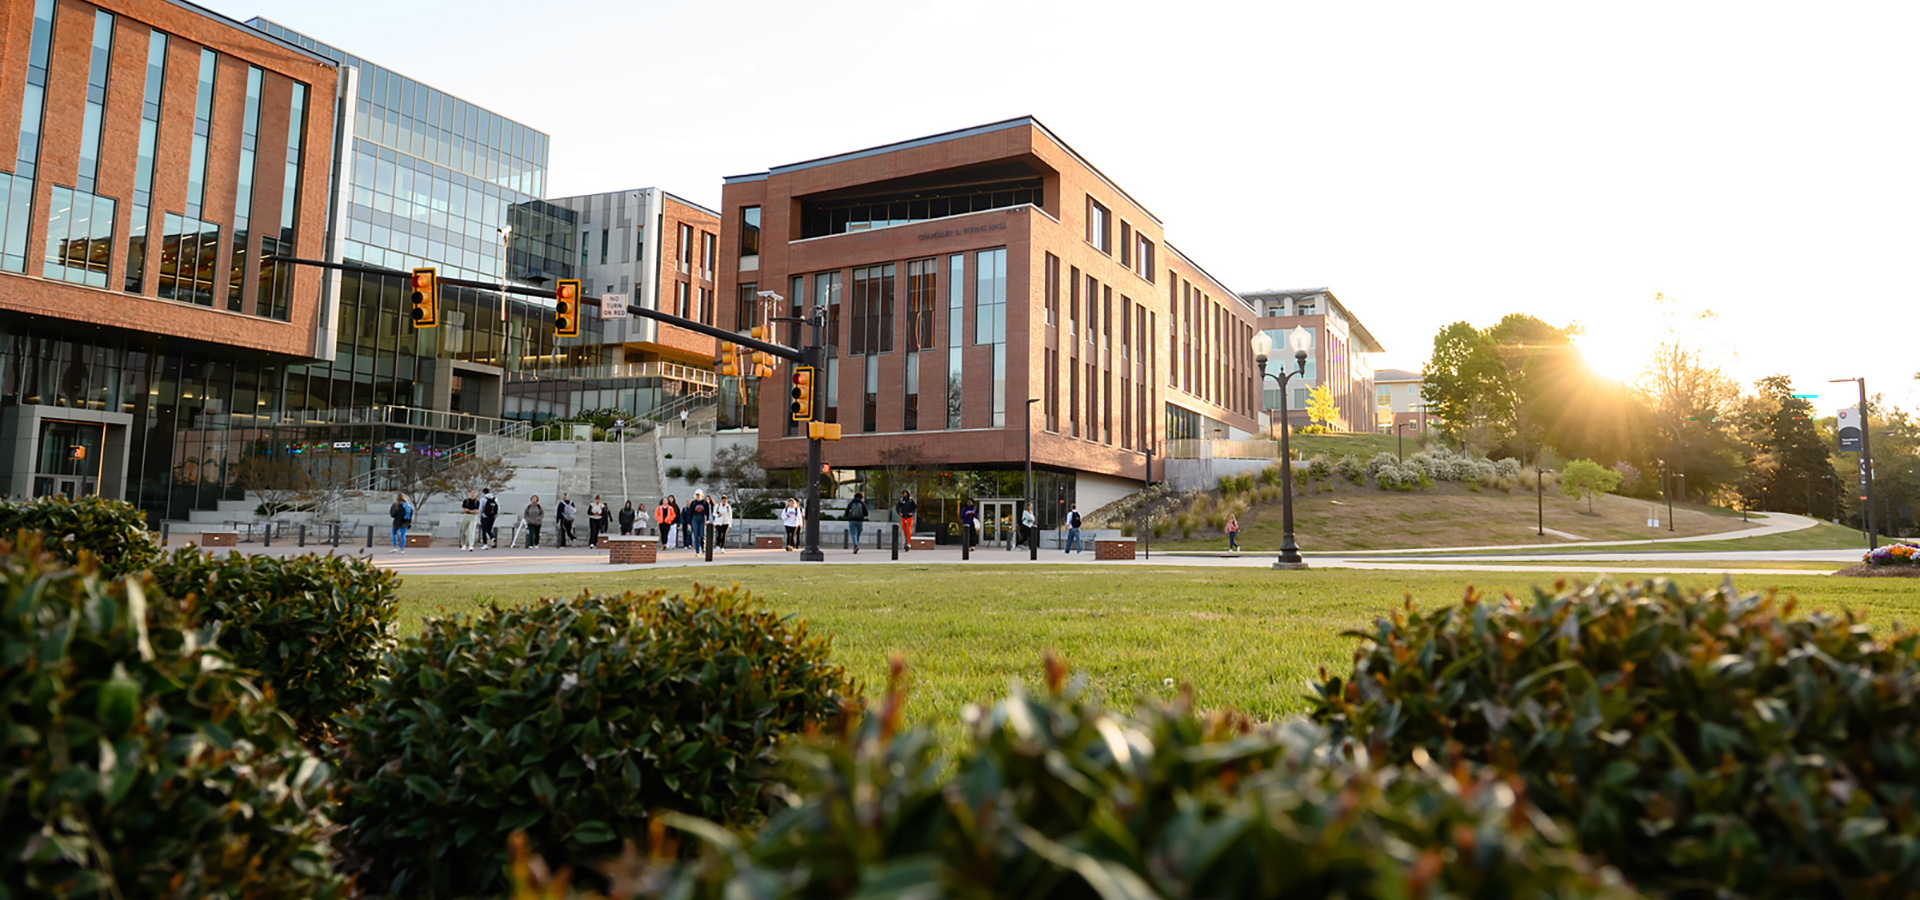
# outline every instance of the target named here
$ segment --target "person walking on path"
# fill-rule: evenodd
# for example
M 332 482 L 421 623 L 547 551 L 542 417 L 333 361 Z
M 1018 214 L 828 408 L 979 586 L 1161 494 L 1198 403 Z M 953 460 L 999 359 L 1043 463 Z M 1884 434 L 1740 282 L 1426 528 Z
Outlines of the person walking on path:
M 977 537 L 979 525 L 977 509 L 973 500 L 969 499 L 963 501 L 961 512 L 962 528 L 962 537 L 967 543 L 967 547 L 973 547 L 978 545 Z
M 556 547 L 564 548 L 575 542 L 574 526 L 576 515 L 576 508 L 568 493 L 563 493 L 562 498 L 557 507 L 556 514 L 557 527 L 556 540 Z
M 618 515 L 618 520 L 621 536 L 628 536 L 632 534 L 636 519 L 636 514 L 631 500 L 627 500 Z
M 521 516 L 521 522 L 527 531 L 526 548 L 530 550 L 534 549 L 538 546 L 540 530 L 545 518 L 545 509 L 541 506 L 538 495 L 533 495 Z
M 910 493 L 903 489 L 900 500 L 895 504 L 894 511 L 902 529 L 902 537 L 906 545 L 906 550 L 910 553 L 914 522 L 917 511 L 917 505 Z
M 390 552 L 403 553 L 404 551 L 407 533 L 410 527 L 414 512 L 414 508 L 404 493 L 398 493 L 390 509 L 390 516 L 392 524 L 392 547 Z
M 674 497 L 675 526 L 674 531 L 675 538 L 674 545 L 685 549 L 689 544 L 688 535 L 686 525 L 686 507 L 678 502 L 677 497 Z
M 676 517 L 676 508 L 671 495 L 667 495 L 654 510 L 654 520 L 660 534 L 660 548 L 664 550 L 671 547 L 672 527 Z
M 690 545 L 697 555 L 704 549 L 705 527 L 711 512 L 711 503 L 706 499 L 702 490 L 696 489 L 693 498 L 685 508 L 683 520 L 690 535 Z
M 790 498 L 781 513 L 781 520 L 786 532 L 786 545 L 784 549 L 790 552 L 799 549 L 800 534 L 804 513 L 797 499 Z
M 496 523 L 499 512 L 499 502 L 490 488 L 483 495 L 479 516 L 479 526 L 482 549 L 493 549 L 497 546 Z
M 733 509 L 726 494 L 721 494 L 713 507 L 712 518 L 714 530 L 715 550 L 723 555 L 726 551 L 726 536 L 733 519 Z
M 1237 542 L 1237 535 L 1241 527 L 1236 516 L 1230 514 L 1225 526 L 1225 532 L 1228 539 L 1230 552 L 1240 552 L 1240 548 Z
M 588 547 L 592 549 L 598 547 L 600 536 L 608 532 L 608 508 L 600 496 L 596 494 L 587 509 L 587 513 L 589 528 L 589 536 Z
M 846 515 L 848 522 L 850 541 L 854 553 L 858 554 L 864 524 L 871 510 L 864 498 L 864 492 L 857 492 L 847 508 Z
M 1036 519 L 1031 507 L 1025 507 L 1021 514 L 1020 537 L 1020 546 L 1025 547 L 1035 540 L 1035 533 Z
M 1085 552 L 1081 544 L 1081 531 L 1082 519 L 1074 504 L 1062 524 L 1068 533 L 1063 553 Z
M 471 553 L 474 549 L 478 531 L 480 504 L 477 491 L 470 489 L 468 498 L 462 501 L 461 538 L 461 548 Z

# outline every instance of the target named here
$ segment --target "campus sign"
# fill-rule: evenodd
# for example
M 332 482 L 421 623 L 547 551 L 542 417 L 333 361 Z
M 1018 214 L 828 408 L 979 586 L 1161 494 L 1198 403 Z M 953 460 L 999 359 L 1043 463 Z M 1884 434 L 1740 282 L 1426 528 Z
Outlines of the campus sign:
M 1837 413 L 1838 449 L 1843 452 L 1859 452 L 1862 448 L 1862 434 L 1860 426 L 1859 408 L 1841 408 Z

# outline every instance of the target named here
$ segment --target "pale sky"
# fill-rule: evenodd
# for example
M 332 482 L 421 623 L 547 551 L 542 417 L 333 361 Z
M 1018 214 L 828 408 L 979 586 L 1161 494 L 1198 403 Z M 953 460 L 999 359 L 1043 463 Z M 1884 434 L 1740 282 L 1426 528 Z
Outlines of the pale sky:
M 717 208 L 723 176 L 1032 113 L 1164 221 L 1169 240 L 1235 290 L 1329 286 L 1387 348 L 1375 365 L 1419 369 L 1439 328 L 1459 319 L 1486 326 L 1511 311 L 1587 328 L 1589 354 L 1606 373 L 1632 374 L 1657 330 L 1656 292 L 1716 313 L 1724 367 L 1742 382 L 1784 371 L 1828 413 L 1855 390 L 1826 380 L 1858 376 L 1909 410 L 1920 405 L 1920 253 L 1920 96 L 1920 3 L 1376 3 L 730 2 L 579 2 L 575 0 L 211 0 L 235 19 L 260 14 L 549 133 L 550 197 L 655 185 Z

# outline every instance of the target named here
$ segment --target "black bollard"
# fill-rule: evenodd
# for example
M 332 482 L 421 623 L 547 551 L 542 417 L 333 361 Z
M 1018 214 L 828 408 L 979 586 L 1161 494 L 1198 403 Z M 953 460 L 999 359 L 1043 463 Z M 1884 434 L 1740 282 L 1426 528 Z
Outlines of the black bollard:
M 307 534 L 307 524 L 301 523 L 298 527 L 297 546 L 303 548 L 305 547 Z
M 263 527 L 263 534 L 262 547 L 270 547 L 272 539 L 272 522 L 266 522 Z
M 367 534 L 366 547 L 369 551 L 373 549 L 374 545 L 374 526 L 368 524 L 367 529 Z
M 895 561 L 899 560 L 901 534 L 899 522 L 893 522 L 890 528 L 892 541 L 891 559 Z
M 704 533 L 704 561 L 709 562 L 713 561 L 714 548 L 713 544 L 714 538 L 714 528 L 710 520 L 703 523 Z
M 160 528 L 160 543 L 163 549 L 168 545 L 170 538 L 170 523 L 163 521 Z
M 967 529 L 963 526 L 961 530 L 960 541 L 962 549 L 962 556 L 964 562 L 970 559 L 970 548 L 971 544 L 970 535 L 966 533 Z

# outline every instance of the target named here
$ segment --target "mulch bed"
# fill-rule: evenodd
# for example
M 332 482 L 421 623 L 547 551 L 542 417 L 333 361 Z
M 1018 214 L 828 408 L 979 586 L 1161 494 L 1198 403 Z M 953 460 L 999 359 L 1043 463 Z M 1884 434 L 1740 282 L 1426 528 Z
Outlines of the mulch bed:
M 1835 576 L 1920 578 L 1920 566 L 1874 566 L 1863 563 L 1851 565 L 1835 572 Z

